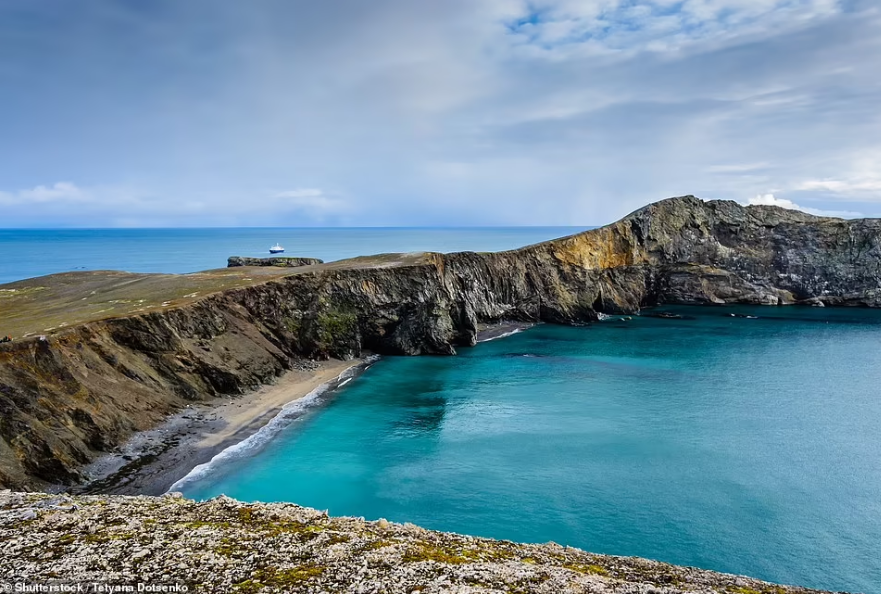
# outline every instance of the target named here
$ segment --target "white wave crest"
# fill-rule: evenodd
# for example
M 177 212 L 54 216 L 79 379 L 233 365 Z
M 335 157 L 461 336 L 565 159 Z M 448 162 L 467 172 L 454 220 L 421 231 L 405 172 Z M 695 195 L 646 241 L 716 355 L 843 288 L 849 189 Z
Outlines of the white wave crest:
M 207 462 L 196 466 L 186 475 L 171 486 L 167 492 L 179 491 L 186 484 L 202 479 L 219 466 L 230 461 L 251 455 L 264 446 L 295 419 L 301 416 L 304 411 L 317 404 L 321 396 L 330 389 L 340 388 L 351 381 L 363 364 L 346 369 L 335 379 L 320 385 L 306 395 L 285 405 L 274 418 L 254 433 L 242 441 L 226 448 L 215 455 Z M 365 358 L 365 362 L 374 362 L 380 358 L 376 355 Z

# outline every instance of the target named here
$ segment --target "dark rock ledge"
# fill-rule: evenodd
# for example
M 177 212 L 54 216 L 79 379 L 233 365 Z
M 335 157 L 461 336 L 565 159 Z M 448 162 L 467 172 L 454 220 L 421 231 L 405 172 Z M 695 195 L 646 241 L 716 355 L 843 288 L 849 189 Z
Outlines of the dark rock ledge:
M 322 264 L 323 260 L 315 258 L 295 257 L 272 257 L 258 258 L 235 256 L 228 257 L 228 267 L 251 266 L 297 267 Z
M 674 594 L 679 593 L 732 594 L 804 594 L 817 591 L 771 584 L 748 578 L 633 558 L 597 555 L 555 544 L 525 545 L 426 530 L 414 525 L 329 516 L 323 512 L 290 504 L 243 504 L 223 496 L 200 504 L 174 494 L 160 498 L 108 496 L 70 497 L 2 492 L 0 501 L 0 583 L 52 584 L 67 583 L 131 585 L 139 583 L 186 586 L 190 592 L 273 592 L 425 594 L 580 593 Z

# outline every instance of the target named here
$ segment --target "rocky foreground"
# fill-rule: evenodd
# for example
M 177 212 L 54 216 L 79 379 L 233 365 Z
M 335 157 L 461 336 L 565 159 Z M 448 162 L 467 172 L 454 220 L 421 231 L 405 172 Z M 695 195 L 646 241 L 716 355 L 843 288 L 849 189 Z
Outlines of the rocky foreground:
M 662 593 L 777 594 L 817 592 L 803 588 L 778 586 L 747 578 L 639 559 L 596 555 L 555 544 L 526 545 L 431 531 L 409 524 L 329 517 L 326 513 L 290 504 L 244 504 L 223 496 L 200 504 L 173 494 L 161 498 L 108 496 L 71 497 L 1 491 L 0 496 L 0 590 L 17 585 L 82 584 L 86 591 L 126 591 L 125 586 L 144 591 L 174 591 L 237 592 L 422 593 Z

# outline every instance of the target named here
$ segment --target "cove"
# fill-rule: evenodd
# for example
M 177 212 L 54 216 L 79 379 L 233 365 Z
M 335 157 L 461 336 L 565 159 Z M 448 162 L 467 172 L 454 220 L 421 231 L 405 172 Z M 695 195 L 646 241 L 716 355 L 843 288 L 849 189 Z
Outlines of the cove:
M 881 311 L 792 307 L 668 307 L 678 320 L 636 315 L 629 322 L 614 318 L 585 327 L 539 326 L 513 336 L 461 350 L 457 357 L 386 358 L 286 427 L 264 446 L 214 467 L 182 488 L 187 496 L 202 499 L 222 494 L 246 501 L 288 501 L 345 515 L 414 523 L 430 528 L 526 542 L 552 541 L 601 553 L 639 556 L 811 587 L 881 593 Z

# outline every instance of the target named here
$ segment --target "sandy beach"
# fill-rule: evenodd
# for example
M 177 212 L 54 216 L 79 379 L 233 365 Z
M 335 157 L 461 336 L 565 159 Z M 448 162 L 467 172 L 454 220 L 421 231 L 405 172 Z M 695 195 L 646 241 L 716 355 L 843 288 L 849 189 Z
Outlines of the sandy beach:
M 369 364 L 367 359 L 348 360 L 304 361 L 301 368 L 287 372 L 274 383 L 243 395 L 218 398 L 204 403 L 192 405 L 171 416 L 154 429 L 136 434 L 115 452 L 100 457 L 85 468 L 84 472 L 90 479 L 88 483 L 71 489 L 73 493 L 103 493 L 136 495 L 161 495 L 198 466 L 207 462 L 224 450 L 247 439 L 276 417 L 285 405 L 301 399 L 321 387 L 331 392 L 345 380 L 341 375 L 352 377 Z M 507 321 L 494 324 L 482 324 L 478 330 L 477 342 L 499 339 L 529 328 L 534 324 Z
M 163 493 L 197 466 L 209 461 L 221 451 L 248 438 L 277 416 L 284 406 L 302 398 L 320 387 L 332 390 L 341 383 L 340 376 L 354 374 L 368 363 L 364 358 L 347 361 L 333 360 L 307 363 L 303 369 L 292 370 L 279 378 L 276 382 L 244 395 L 219 398 L 202 404 L 192 405 L 172 416 L 152 430 L 136 434 L 115 452 L 100 457 L 83 470 L 91 479 L 88 484 L 71 490 L 77 493 L 102 493 L 158 495 Z

